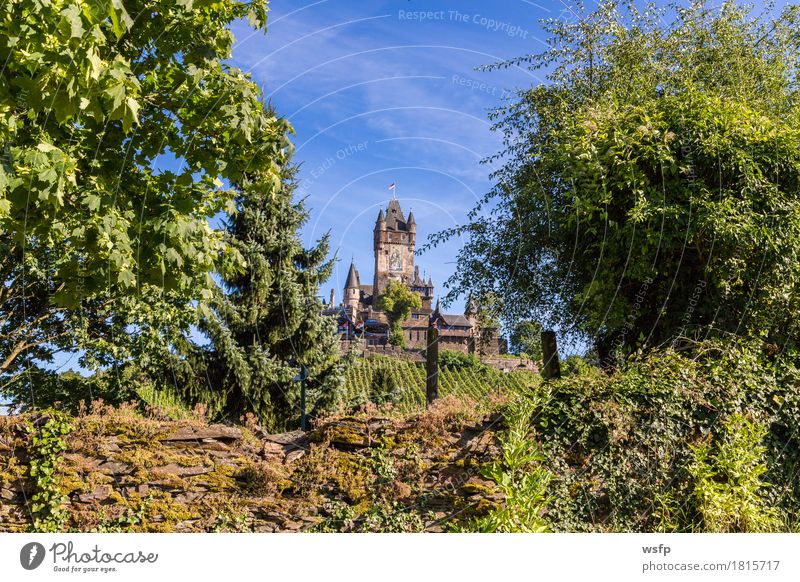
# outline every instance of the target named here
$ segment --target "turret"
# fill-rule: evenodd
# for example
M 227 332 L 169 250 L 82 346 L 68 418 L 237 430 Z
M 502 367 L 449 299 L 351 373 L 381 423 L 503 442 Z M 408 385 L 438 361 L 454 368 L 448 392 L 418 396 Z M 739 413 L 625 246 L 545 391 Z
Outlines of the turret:
M 407 222 L 408 231 L 412 233 L 416 233 L 416 226 L 415 219 L 412 211 L 411 213 L 410 211 Z
M 374 231 L 386 230 L 386 218 L 382 207 L 379 212 L 378 218 L 377 218 L 375 227 Z
M 344 289 L 344 306 L 354 314 L 357 312 L 360 301 L 360 280 L 358 272 L 352 259 Z

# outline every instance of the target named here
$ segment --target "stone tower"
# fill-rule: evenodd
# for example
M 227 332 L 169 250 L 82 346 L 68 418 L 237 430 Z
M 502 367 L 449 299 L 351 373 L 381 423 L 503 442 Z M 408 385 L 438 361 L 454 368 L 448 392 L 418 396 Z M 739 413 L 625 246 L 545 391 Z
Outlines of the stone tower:
M 406 221 L 398 200 L 392 198 L 385 213 L 381 208 L 374 230 L 375 277 L 373 287 L 373 297 L 377 298 L 382 294 L 390 280 L 397 280 L 411 286 L 414 276 L 414 256 L 416 233 L 416 225 L 412 212 Z
M 344 291 L 344 305 L 350 316 L 354 318 L 358 311 L 361 297 L 360 278 L 357 270 L 353 261 L 352 260 L 346 281 Z

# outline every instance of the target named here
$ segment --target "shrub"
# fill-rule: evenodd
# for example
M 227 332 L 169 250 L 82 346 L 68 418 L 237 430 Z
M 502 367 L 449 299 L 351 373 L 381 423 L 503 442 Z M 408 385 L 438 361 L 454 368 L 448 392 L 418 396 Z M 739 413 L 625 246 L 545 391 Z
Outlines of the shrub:
M 392 373 L 390 366 L 382 366 L 377 369 L 373 378 L 369 398 L 371 402 L 379 406 L 387 404 L 395 404 L 401 399 L 402 395 L 401 389 L 396 377 Z
M 725 423 L 721 438 L 714 442 L 704 441 L 692 448 L 695 458 L 687 470 L 695 482 L 692 500 L 696 505 L 697 511 L 702 518 L 702 530 L 709 532 L 748 532 L 775 531 L 781 526 L 775 508 L 769 506 L 764 494 L 768 486 L 760 479 L 767 470 L 764 457 L 766 449 L 762 442 L 768 431 L 766 427 L 741 414 L 734 414 Z
M 706 523 L 702 514 L 716 511 L 710 502 L 698 502 L 697 489 L 709 483 L 697 480 L 703 467 L 720 473 L 719 462 L 744 443 L 726 437 L 739 415 L 750 414 L 770 429 L 763 437 L 765 466 L 745 458 L 738 470 L 746 471 L 737 493 L 725 488 L 726 496 L 746 496 L 753 504 L 748 513 L 768 515 L 770 505 L 796 521 L 800 504 L 796 479 L 791 473 L 798 467 L 798 424 L 796 370 L 789 357 L 769 361 L 758 346 L 717 342 L 698 345 L 691 358 L 670 349 L 631 359 L 623 368 L 609 374 L 593 368 L 547 385 L 550 397 L 541 406 L 533 422 L 541 441 L 548 469 L 554 473 L 548 517 L 554 529 L 564 531 L 693 531 L 699 527 L 714 528 L 716 522 Z M 716 447 L 702 460 L 703 444 L 710 438 Z M 753 489 L 762 478 L 777 487 Z M 746 482 L 748 495 L 741 489 Z
M 485 365 L 473 354 L 467 354 L 462 352 L 451 350 L 441 350 L 439 353 L 439 366 L 455 369 L 479 368 Z
M 544 459 L 535 440 L 529 436 L 532 418 L 539 404 L 537 400 L 523 396 L 507 408 L 504 416 L 509 428 L 499 435 L 502 451 L 502 458 L 484 466 L 481 472 L 483 476 L 495 482 L 505 498 L 502 507 L 492 510 L 486 515 L 475 519 L 468 527 L 472 530 L 481 532 L 538 533 L 549 531 L 548 524 L 542 516 L 549 500 L 547 496 L 548 487 L 553 475 L 541 465 Z

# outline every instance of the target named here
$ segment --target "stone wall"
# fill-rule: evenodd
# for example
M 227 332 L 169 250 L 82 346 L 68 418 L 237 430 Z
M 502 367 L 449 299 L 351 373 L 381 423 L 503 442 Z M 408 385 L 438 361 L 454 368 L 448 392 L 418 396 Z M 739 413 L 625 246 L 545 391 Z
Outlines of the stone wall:
M 358 531 L 365 526 L 376 530 L 442 531 L 438 519 L 453 512 L 477 494 L 466 486 L 477 478 L 469 455 L 483 459 L 494 442 L 495 419 L 464 427 L 464 418 L 474 410 L 455 410 L 450 417 L 446 402 L 412 420 L 363 417 L 332 418 L 308 433 L 265 434 L 258 426 L 209 425 L 198 419 L 175 421 L 149 417 L 133 410 L 98 406 L 88 414 L 69 418 L 69 432 L 63 438 L 66 450 L 58 453 L 55 471 L 57 490 L 52 503 L 61 516 L 59 531 L 213 532 L 217 531 L 282 532 L 303 531 Z M 41 508 L 36 509 L 37 484 L 30 476 L 31 460 L 37 453 L 32 440 L 51 419 L 47 414 L 0 417 L 0 532 L 32 531 Z M 373 517 L 342 521 L 343 511 Z M 394 477 L 386 481 L 387 466 Z M 406 453 L 413 442 L 414 456 Z M 389 515 L 402 507 L 402 515 Z M 376 456 L 373 451 L 378 448 L 384 452 Z

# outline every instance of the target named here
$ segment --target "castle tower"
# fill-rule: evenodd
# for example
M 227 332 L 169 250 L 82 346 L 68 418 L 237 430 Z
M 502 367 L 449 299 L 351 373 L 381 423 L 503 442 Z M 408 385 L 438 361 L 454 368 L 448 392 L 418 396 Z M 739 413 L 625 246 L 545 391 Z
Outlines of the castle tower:
M 374 235 L 375 275 L 373 289 L 373 297 L 378 298 L 385 289 L 390 280 L 398 280 L 410 286 L 413 282 L 416 227 L 412 213 L 407 221 L 397 200 L 393 198 L 389 203 L 386 213 L 380 212 L 375 226 Z
M 354 318 L 357 313 L 360 301 L 360 280 L 358 272 L 352 259 L 344 289 L 344 305 L 349 314 Z

